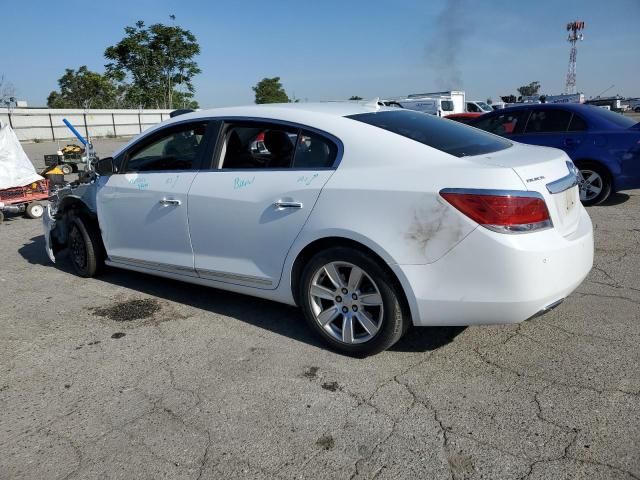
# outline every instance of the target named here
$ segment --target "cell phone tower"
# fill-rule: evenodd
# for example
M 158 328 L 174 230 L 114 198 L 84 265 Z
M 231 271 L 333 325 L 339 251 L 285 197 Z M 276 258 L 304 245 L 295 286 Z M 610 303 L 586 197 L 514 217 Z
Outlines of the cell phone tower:
M 566 24 L 566 30 L 569 32 L 567 41 L 571 44 L 568 71 L 566 76 L 565 93 L 568 94 L 576 94 L 576 71 L 577 49 L 577 42 L 584 39 L 583 31 L 585 27 L 585 21 L 574 21 Z

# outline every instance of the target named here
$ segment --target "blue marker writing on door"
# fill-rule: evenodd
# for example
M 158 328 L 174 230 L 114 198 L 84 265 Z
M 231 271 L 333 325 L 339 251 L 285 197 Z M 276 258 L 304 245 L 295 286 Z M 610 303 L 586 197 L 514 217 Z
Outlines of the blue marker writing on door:
M 234 184 L 233 188 L 236 189 L 240 189 L 245 188 L 251 185 L 255 180 L 255 176 L 251 178 L 245 178 L 235 177 L 234 180 Z

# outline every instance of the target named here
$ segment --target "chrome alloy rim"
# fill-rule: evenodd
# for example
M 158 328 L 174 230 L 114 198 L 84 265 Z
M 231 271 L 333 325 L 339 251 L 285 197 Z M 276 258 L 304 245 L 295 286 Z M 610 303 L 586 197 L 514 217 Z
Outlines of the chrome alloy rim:
M 587 169 L 579 170 L 583 177 L 579 181 L 580 193 L 580 201 L 588 201 L 597 197 L 602 191 L 604 187 L 603 182 L 603 178 L 596 172 Z
M 347 262 L 336 261 L 321 267 L 314 275 L 311 281 L 309 295 L 312 311 L 315 319 L 323 330 L 338 341 L 347 344 L 360 344 L 369 341 L 377 334 L 382 324 L 384 312 L 382 297 L 376 284 L 367 273 L 357 266 Z

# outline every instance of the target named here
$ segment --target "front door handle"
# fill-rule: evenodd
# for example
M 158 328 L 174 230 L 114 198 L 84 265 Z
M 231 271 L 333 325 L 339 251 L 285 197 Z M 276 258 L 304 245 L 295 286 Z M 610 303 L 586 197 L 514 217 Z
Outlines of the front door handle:
M 580 144 L 580 139 L 566 138 L 564 144 L 565 142 L 565 146 L 575 146 Z
M 159 203 L 163 206 L 180 206 L 182 202 L 180 201 L 182 200 L 174 199 L 170 199 L 164 198 L 159 201 Z
M 273 204 L 274 208 L 280 209 L 291 208 L 295 209 L 299 209 L 303 208 L 303 203 L 299 202 L 289 201 L 278 201 Z

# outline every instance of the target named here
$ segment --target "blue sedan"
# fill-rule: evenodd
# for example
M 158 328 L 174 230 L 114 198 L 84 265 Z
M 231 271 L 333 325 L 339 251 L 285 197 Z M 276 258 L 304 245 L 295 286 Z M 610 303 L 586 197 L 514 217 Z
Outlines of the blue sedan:
M 612 192 L 629 189 L 640 188 L 640 124 L 628 117 L 595 106 L 576 104 L 524 104 L 485 114 L 468 123 L 472 126 L 523 143 L 558 148 L 565 151 L 582 173 L 581 191 L 580 195 L 584 205 L 596 205 L 606 200 Z

